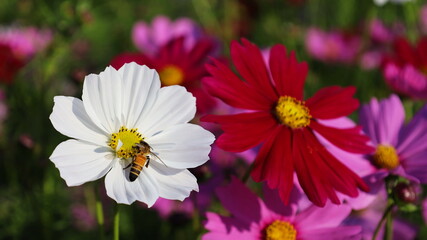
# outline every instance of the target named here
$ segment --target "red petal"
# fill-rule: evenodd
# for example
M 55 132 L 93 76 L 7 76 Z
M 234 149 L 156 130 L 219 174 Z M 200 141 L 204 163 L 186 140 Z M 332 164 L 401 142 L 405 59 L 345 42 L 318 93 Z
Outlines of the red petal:
M 417 61 L 416 58 L 416 54 L 413 48 L 407 40 L 401 37 L 397 38 L 394 42 L 394 46 L 396 54 L 400 63 L 409 63 L 415 66 Z
M 204 86 L 210 94 L 222 100 L 226 103 L 234 107 L 252 110 L 262 110 L 269 111 L 274 105 L 277 98 L 273 101 L 265 97 L 265 94 L 249 85 L 245 82 L 241 80 L 226 66 L 222 63 L 214 59 L 213 60 L 215 65 L 206 65 L 207 70 L 213 77 L 204 77 L 203 82 Z
M 251 85 L 263 93 L 271 100 L 277 100 L 278 94 L 274 88 L 271 81 L 264 61 L 261 53 L 257 46 L 245 39 L 242 39 L 243 46 L 236 41 L 231 42 L 231 56 L 234 64 L 237 70 L 242 77 Z
M 224 133 L 218 138 L 216 142 L 218 146 L 227 151 L 234 152 L 240 152 L 254 147 L 263 141 L 273 133 L 274 129 L 278 124 L 269 112 L 254 112 L 252 113 L 244 113 L 233 115 L 217 116 L 213 115 L 209 115 L 201 118 L 201 121 L 212 122 L 220 124 Z
M 330 184 L 333 185 L 336 190 L 350 196 L 355 197 L 358 195 L 356 188 L 357 187 L 364 191 L 369 191 L 369 188 L 362 179 L 336 158 L 318 141 L 314 134 L 310 131 L 306 131 L 305 133 L 308 144 L 314 147 L 318 151 L 320 158 L 325 166 L 325 170 L 320 172 L 324 173 L 323 175 L 330 178 Z
M 319 179 L 321 173 L 317 171 L 319 170 L 311 163 L 317 160 L 312 158 L 314 157 L 316 152 L 311 150 L 311 149 L 307 142 L 305 142 L 303 137 L 303 133 L 306 129 L 293 131 L 294 135 L 293 153 L 295 166 L 295 170 L 300 184 L 310 201 L 311 201 L 318 206 L 324 206 L 326 202 L 327 194 L 323 186 L 324 184 Z M 307 157 L 307 153 L 309 153 L 311 157 Z
M 266 180 L 269 187 L 273 189 L 278 188 L 282 200 L 287 206 L 293 185 L 293 167 L 292 150 L 291 148 L 292 144 L 291 133 L 287 127 L 281 126 L 276 128 L 274 132 L 263 145 L 260 150 L 255 161 L 253 171 L 252 169 L 251 175 L 254 180 L 258 182 Z
M 359 104 L 359 100 L 352 98 L 356 90 L 354 87 L 349 87 L 343 88 L 336 86 L 320 89 L 313 97 L 309 98 L 306 102 L 306 106 L 310 109 L 310 113 L 314 118 L 323 119 L 331 119 L 349 115 L 358 108 Z
M 367 145 L 367 142 L 370 140 L 368 136 L 362 134 L 361 127 L 356 126 L 352 128 L 340 129 L 326 126 L 321 124 L 316 121 L 310 121 L 310 127 L 324 137 L 330 142 L 343 150 L 354 153 L 358 153 L 365 154 L 372 153 L 375 149 Z
M 304 62 L 299 64 L 295 56 L 295 52 L 291 52 L 291 56 L 287 57 L 286 52 L 286 48 L 282 45 L 276 45 L 271 48 L 269 63 L 272 76 L 279 93 L 283 96 L 291 96 L 296 98 L 301 101 L 303 96 L 303 91 L 305 80 L 308 70 L 308 65 Z
M 197 41 L 196 45 L 194 46 L 188 54 L 189 58 L 188 65 L 191 66 L 195 66 L 200 65 L 205 61 L 207 60 L 209 55 L 213 50 L 215 46 L 212 40 L 207 38 L 205 38 Z
M 337 191 L 355 198 L 358 194 L 357 188 L 367 191 L 369 189 L 362 179 L 340 162 L 323 147 L 311 131 L 307 129 L 305 129 L 295 134 L 295 142 L 297 146 L 294 152 L 295 153 L 299 152 L 299 154 L 295 154 L 295 167 L 299 181 L 302 187 L 310 200 L 315 204 L 322 207 L 325 205 L 327 197 L 335 204 L 339 204 L 340 202 L 335 192 Z
M 427 51 L 427 37 L 424 37 L 419 40 L 417 45 L 418 59 L 419 63 L 418 61 L 417 65 L 418 63 L 417 67 L 422 68 L 427 68 L 427 54 L 425 54 Z

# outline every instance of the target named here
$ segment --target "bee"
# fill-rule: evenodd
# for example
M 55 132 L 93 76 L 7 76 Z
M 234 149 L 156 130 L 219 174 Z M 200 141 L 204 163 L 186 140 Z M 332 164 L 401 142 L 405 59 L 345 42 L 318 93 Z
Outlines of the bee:
M 124 169 L 131 167 L 131 169 L 129 173 L 129 179 L 131 182 L 135 181 L 138 177 L 144 166 L 148 168 L 151 159 L 150 156 L 154 156 L 158 159 L 164 164 L 164 163 L 156 154 L 152 152 L 152 149 L 150 145 L 146 142 L 142 140 L 141 141 L 133 146 L 133 147 L 137 152 L 135 156 L 133 158 L 131 163 L 125 168 Z

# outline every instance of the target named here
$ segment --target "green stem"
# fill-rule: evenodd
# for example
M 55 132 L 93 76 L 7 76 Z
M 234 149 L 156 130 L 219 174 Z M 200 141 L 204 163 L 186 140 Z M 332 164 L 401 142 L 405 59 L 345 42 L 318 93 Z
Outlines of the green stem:
M 384 240 L 392 240 L 393 238 L 393 218 L 391 213 L 393 212 L 389 211 L 388 215 L 387 213 L 385 229 Z
M 119 230 L 120 214 L 120 208 L 118 203 L 115 208 L 114 223 L 114 238 L 112 239 L 116 240 L 119 240 Z
M 244 175 L 241 180 L 243 183 L 246 183 L 249 178 L 251 172 L 254 166 L 254 163 L 252 163 L 248 169 L 246 171 Z
M 391 217 L 391 212 L 394 206 L 394 204 L 389 204 L 384 213 L 381 219 L 376 227 L 373 235 L 372 240 L 376 240 L 378 234 L 381 227 L 387 218 L 389 214 Z
M 102 203 L 98 197 L 96 200 L 96 213 L 98 225 L 99 231 L 99 235 L 101 240 L 103 240 L 105 239 L 104 224 L 104 220 L 103 207 Z

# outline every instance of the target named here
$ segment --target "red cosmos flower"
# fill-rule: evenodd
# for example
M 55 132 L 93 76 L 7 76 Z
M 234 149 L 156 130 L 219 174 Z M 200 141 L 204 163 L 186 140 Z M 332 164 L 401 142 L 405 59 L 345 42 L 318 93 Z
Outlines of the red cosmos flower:
M 0 43 L 0 82 L 3 82 L 8 84 L 12 83 L 12 81 L 17 72 L 25 65 L 24 61 L 20 59 L 16 56 L 15 55 L 12 50 L 8 45 L 5 45 Z
M 355 92 L 355 87 L 348 87 L 344 88 L 335 86 L 322 89 L 306 101 L 302 100 L 304 83 L 308 70 L 307 63 L 297 63 L 294 51 L 288 56 L 285 47 L 281 45 L 276 45 L 271 48 L 268 70 L 257 46 L 242 38 L 242 45 L 234 41 L 231 45 L 231 56 L 234 64 L 243 81 L 227 67 L 218 61 L 214 61 L 214 65 L 207 65 L 208 70 L 212 76 L 204 78 L 203 82 L 209 92 L 233 107 L 250 110 L 240 114 L 220 116 L 208 115 L 201 120 L 220 124 L 224 132 L 216 142 L 222 149 L 233 152 L 240 152 L 263 143 L 257 156 L 251 174 L 255 181 L 267 181 L 270 188 L 278 188 L 282 201 L 287 204 L 293 184 L 293 176 L 295 172 L 303 189 L 311 201 L 318 206 L 324 206 L 327 198 L 336 204 L 340 203 L 335 191 L 354 197 L 358 195 L 357 187 L 367 192 L 368 188 L 364 181 L 327 151 L 317 138 L 314 131 L 321 135 L 339 148 L 353 153 L 368 153 L 374 150 L 365 144 L 369 139 L 360 133 L 360 127 L 341 129 L 325 126 L 317 119 L 332 119 L 348 115 L 359 107 L 359 102 L 352 97 Z
M 204 65 L 207 61 L 209 55 L 213 53 L 215 46 L 215 44 L 212 39 L 207 38 L 203 38 L 197 41 L 191 49 L 184 47 L 185 41 L 184 37 L 180 37 L 172 40 L 167 44 L 160 48 L 158 52 L 149 56 L 142 53 L 125 53 L 117 56 L 111 61 L 111 65 L 115 68 L 118 69 L 126 63 L 132 62 L 132 61 L 142 65 L 145 65 L 158 71 L 163 86 L 174 85 L 181 85 L 186 87 L 197 98 L 197 107 L 199 112 L 205 112 L 214 105 L 214 101 L 200 86 L 200 81 L 203 77 L 208 75 Z

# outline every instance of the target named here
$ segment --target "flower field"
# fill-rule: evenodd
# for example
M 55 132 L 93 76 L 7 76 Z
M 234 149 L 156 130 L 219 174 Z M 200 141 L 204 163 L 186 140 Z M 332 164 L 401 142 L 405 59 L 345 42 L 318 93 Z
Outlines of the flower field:
M 0 239 L 99 239 L 302 240 L 332 239 L 397 240 L 427 239 L 427 7 L 427 2 L 420 0 L 268 0 L 264 1 L 246 0 L 106 1 L 92 0 L 10 0 L 0 2 Z

